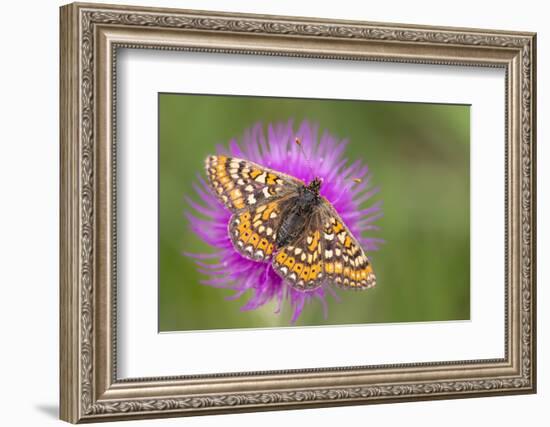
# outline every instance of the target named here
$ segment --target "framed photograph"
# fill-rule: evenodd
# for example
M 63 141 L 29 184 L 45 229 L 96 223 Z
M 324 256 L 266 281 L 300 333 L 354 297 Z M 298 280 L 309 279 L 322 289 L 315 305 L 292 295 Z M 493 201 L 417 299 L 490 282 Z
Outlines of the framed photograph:
M 85 422 L 528 393 L 536 392 L 536 333 L 535 33 L 436 27 L 72 3 L 61 8 L 60 132 L 61 153 L 60 418 L 73 423 Z

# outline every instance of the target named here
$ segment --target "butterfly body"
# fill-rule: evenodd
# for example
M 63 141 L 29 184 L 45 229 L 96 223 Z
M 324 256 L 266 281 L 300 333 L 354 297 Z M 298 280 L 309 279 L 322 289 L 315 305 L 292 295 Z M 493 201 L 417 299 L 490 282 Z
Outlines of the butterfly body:
M 233 213 L 228 225 L 228 234 L 236 250 L 244 257 L 261 262 L 271 262 L 274 270 L 292 287 L 298 290 L 312 290 L 328 281 L 344 288 L 363 289 L 375 286 L 376 280 L 369 260 L 357 241 L 328 200 L 320 194 L 321 180 L 317 177 L 308 185 L 296 178 L 242 159 L 220 155 L 207 157 L 205 164 L 210 186 L 223 204 Z
M 321 198 L 319 193 L 320 181 L 317 177 L 309 186 L 302 185 L 299 189 L 299 195 L 289 200 L 290 207 L 285 213 L 281 221 L 277 235 L 276 242 L 276 247 L 282 247 L 293 242 L 298 237 L 302 234 L 308 219 L 321 202 Z

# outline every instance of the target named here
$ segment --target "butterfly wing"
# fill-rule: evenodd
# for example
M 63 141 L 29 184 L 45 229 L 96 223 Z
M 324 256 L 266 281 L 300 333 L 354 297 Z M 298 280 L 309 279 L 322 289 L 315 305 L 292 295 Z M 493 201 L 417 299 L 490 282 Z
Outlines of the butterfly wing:
M 328 280 L 340 287 L 351 289 L 366 289 L 376 286 L 376 278 L 370 261 L 361 246 L 342 220 L 332 205 L 324 198 L 323 203 L 320 208 L 323 225 L 321 235 L 322 233 L 321 243 L 324 273 Z
M 322 237 L 321 233 L 323 224 L 322 212 L 320 209 L 316 209 L 309 218 L 305 226 L 304 231 L 300 237 L 290 244 L 279 249 L 272 262 L 273 269 L 292 287 L 299 290 L 311 290 L 320 287 L 325 277 L 323 269 L 322 246 L 321 241 Z
M 283 214 L 294 202 L 294 197 L 292 193 L 280 197 L 276 197 L 271 201 L 267 201 L 261 204 L 255 206 L 251 206 L 236 213 L 231 217 L 228 228 L 229 234 L 234 247 L 240 254 L 249 259 L 257 261 L 263 261 L 271 258 L 274 251 L 277 234 Z
M 295 193 L 303 182 L 291 176 L 269 169 L 247 160 L 221 155 L 208 156 L 205 162 L 206 170 L 210 185 L 222 203 L 233 212 L 244 210 L 248 208 L 261 205 Z
M 311 290 L 319 287 L 325 282 L 331 282 L 342 288 L 355 289 L 364 289 L 373 287 L 377 282 L 370 262 L 360 245 L 335 210 L 327 200 L 323 199 L 321 205 L 314 211 L 306 225 L 302 236 L 290 244 L 280 249 L 275 255 L 272 264 L 275 271 L 292 287 L 299 290 Z

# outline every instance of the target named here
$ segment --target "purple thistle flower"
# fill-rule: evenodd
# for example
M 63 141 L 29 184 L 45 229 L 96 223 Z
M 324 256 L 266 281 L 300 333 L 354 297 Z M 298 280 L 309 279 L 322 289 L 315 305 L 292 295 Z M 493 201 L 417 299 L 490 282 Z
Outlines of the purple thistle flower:
M 363 236 L 363 232 L 377 229 L 373 222 L 382 216 L 380 201 L 368 207 L 362 207 L 379 189 L 370 187 L 368 167 L 358 160 L 349 165 L 343 154 L 347 140 L 339 141 L 325 130 L 319 139 L 317 127 L 304 120 L 295 133 L 291 121 L 284 123 L 270 124 L 265 135 L 262 125 L 258 124 L 246 130 L 240 144 L 233 138 L 227 148 L 221 145 L 216 146 L 217 153 L 249 160 L 271 169 L 285 173 L 308 183 L 315 177 L 320 177 L 323 181 L 320 193 L 332 204 L 352 233 L 367 252 L 377 250 L 382 240 Z M 228 235 L 228 225 L 231 215 L 230 211 L 223 206 L 201 175 L 193 185 L 200 203 L 185 197 L 192 210 L 186 213 L 192 231 L 215 250 L 212 254 L 186 254 L 194 259 L 200 272 L 209 277 L 200 282 L 209 286 L 232 289 L 236 292 L 228 299 L 237 299 L 249 290 L 254 294 L 240 310 L 255 309 L 273 300 L 277 301 L 276 314 L 280 311 L 284 300 L 288 300 L 293 308 L 292 323 L 297 320 L 306 304 L 315 299 L 322 303 L 325 319 L 327 315 L 327 293 L 337 298 L 335 291 L 329 284 L 310 291 L 299 291 L 287 286 L 283 280 L 273 269 L 270 263 L 253 261 L 243 257 L 235 250 Z M 297 137 L 301 142 L 301 149 L 295 142 Z M 362 179 L 360 183 L 355 183 L 354 178 Z

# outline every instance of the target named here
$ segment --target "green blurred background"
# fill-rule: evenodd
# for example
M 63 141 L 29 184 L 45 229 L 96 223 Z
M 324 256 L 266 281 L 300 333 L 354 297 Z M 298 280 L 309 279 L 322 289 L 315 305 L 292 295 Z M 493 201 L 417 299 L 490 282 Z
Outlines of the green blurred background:
M 386 240 L 379 251 L 369 253 L 377 276 L 377 287 L 364 292 L 337 291 L 340 303 L 328 296 L 328 318 L 324 319 L 321 304 L 316 301 L 306 306 L 296 324 L 300 326 L 312 325 L 462 320 L 470 318 L 470 233 L 469 158 L 470 106 L 458 105 L 225 96 L 170 94 L 161 93 L 159 100 L 159 330 L 163 331 L 290 326 L 291 310 L 287 303 L 279 316 L 274 314 L 275 304 L 269 304 L 257 310 L 242 312 L 238 309 L 247 301 L 247 295 L 231 302 L 223 299 L 234 292 L 199 284 L 201 276 L 192 260 L 183 256 L 182 252 L 211 252 L 209 247 L 189 231 L 184 212 L 188 208 L 183 195 L 193 196 L 192 183 L 202 171 L 205 157 L 214 152 L 216 143 L 226 144 L 233 137 L 240 139 L 245 129 L 260 121 L 265 124 L 293 119 L 296 128 L 304 118 L 319 125 L 321 131 L 326 129 L 335 136 L 351 140 L 345 154 L 348 159 L 361 159 L 369 165 L 373 184 L 380 187 L 380 192 L 371 201 L 383 200 L 384 217 L 375 222 L 381 229 L 370 236 Z

